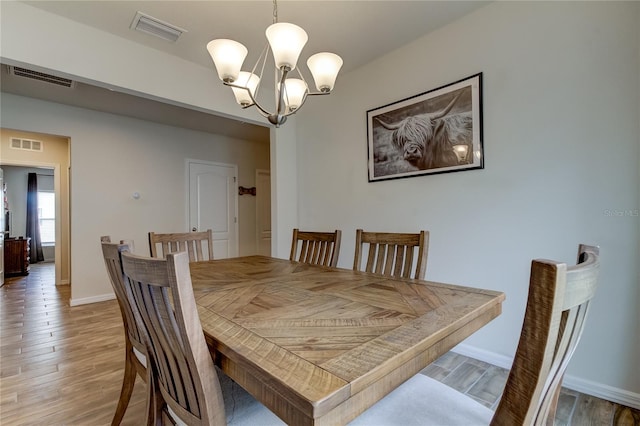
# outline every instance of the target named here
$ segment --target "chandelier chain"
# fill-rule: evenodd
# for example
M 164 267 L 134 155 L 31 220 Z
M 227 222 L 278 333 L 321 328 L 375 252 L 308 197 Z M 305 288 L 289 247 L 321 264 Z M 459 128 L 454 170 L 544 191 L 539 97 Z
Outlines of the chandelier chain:
M 273 0 L 273 23 L 278 23 L 278 17 L 277 4 L 277 0 Z

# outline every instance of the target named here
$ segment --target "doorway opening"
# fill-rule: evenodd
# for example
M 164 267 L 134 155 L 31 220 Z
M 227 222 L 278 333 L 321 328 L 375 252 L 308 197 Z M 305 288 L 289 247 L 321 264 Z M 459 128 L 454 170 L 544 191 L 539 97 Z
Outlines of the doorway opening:
M 5 220 L 8 217 L 9 237 L 26 237 L 26 193 L 28 173 L 36 173 L 38 182 L 38 190 L 43 198 L 53 198 L 53 212 L 49 207 L 46 211 L 39 207 L 38 222 L 46 227 L 45 236 L 47 241 L 43 246 L 43 253 L 45 262 L 53 263 L 55 271 L 55 285 L 71 285 L 70 250 L 69 153 L 70 138 L 6 129 L 2 129 L 2 158 L 0 166 L 3 170 L 3 178 L 6 189 L 7 203 L 4 207 Z M 28 139 L 41 142 L 42 151 L 28 151 L 12 147 L 12 141 L 17 138 Z M 31 251 L 30 258 L 36 254 Z

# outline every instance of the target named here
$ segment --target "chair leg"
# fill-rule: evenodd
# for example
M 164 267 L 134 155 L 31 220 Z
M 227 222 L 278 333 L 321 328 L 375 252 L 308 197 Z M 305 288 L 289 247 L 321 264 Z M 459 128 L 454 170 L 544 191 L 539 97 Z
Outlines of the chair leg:
M 546 425 L 551 426 L 555 425 L 555 420 L 558 402 L 561 391 L 562 379 L 561 379 L 554 392 L 554 395 L 547 409 Z
M 163 418 L 163 413 L 165 405 L 165 402 L 159 389 L 159 385 L 153 371 L 153 366 L 151 365 L 150 358 L 147 358 L 147 385 L 148 389 L 147 404 L 147 426 L 163 426 L 164 423 Z
M 133 347 L 127 338 L 126 345 L 126 354 L 124 374 L 121 391 L 117 407 L 111 425 L 116 426 L 120 425 L 125 413 L 131 398 L 137 375 L 137 371 L 134 362 Z

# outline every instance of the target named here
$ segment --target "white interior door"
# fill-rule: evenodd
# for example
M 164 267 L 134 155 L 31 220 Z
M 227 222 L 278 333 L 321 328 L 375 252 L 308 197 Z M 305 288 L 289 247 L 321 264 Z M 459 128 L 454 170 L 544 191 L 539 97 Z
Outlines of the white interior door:
M 237 193 L 237 166 L 232 165 L 192 160 L 187 160 L 189 175 L 189 230 L 194 231 L 203 231 L 212 228 L 214 243 L 214 258 L 218 259 L 238 256 Z
M 270 170 L 256 170 L 256 202 L 257 232 L 257 251 L 259 255 L 271 256 L 271 195 Z

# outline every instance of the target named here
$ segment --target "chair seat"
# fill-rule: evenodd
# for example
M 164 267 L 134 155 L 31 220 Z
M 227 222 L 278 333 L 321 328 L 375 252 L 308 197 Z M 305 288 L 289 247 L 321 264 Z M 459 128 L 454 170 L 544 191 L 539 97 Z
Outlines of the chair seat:
M 494 413 L 493 411 L 469 397 L 441 383 L 422 374 L 417 374 L 351 422 L 348 426 L 472 426 L 489 425 Z M 275 426 L 285 425 L 284 422 L 240 386 L 216 368 L 222 389 L 228 426 Z M 169 409 L 171 415 L 179 426 L 186 425 Z
M 217 370 L 223 396 L 228 426 L 251 426 L 255 425 L 266 426 L 287 425 L 283 421 L 239 385 L 218 369 Z
M 239 385 L 231 379 L 216 366 L 216 370 L 220 383 L 224 402 L 227 426 L 280 426 L 287 425 L 283 421 Z M 187 426 L 173 411 L 170 407 L 167 407 L 170 414 L 177 426 Z
M 489 425 L 495 412 L 469 397 L 423 374 L 417 374 L 399 387 L 351 422 L 349 426 L 389 426 L 393 425 L 412 426 L 464 426 Z

